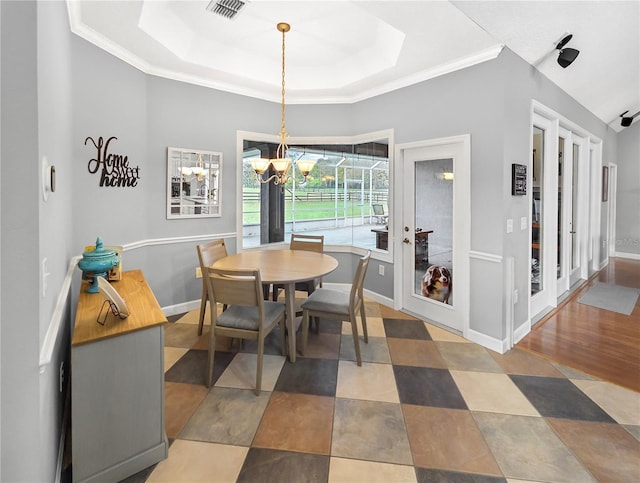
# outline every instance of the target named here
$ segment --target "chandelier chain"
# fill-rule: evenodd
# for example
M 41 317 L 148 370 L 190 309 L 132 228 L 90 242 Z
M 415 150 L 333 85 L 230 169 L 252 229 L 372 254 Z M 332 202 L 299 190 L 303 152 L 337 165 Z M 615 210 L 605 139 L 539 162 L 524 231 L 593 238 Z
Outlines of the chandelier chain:
M 288 148 L 286 139 L 288 136 L 285 126 L 285 33 L 289 29 L 283 28 L 281 29 L 282 35 L 282 55 L 281 90 L 281 120 L 280 143 L 278 147 L 277 154 L 277 158 L 285 158 L 287 148 Z

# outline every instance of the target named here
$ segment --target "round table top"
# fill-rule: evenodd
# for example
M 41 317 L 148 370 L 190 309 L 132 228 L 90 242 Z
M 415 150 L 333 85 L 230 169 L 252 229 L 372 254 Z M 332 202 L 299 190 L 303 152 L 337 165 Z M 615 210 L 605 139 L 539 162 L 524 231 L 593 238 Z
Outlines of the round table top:
M 262 282 L 280 284 L 300 282 L 321 277 L 335 270 L 338 266 L 338 261 L 333 257 L 327 254 L 308 251 L 284 249 L 285 250 L 256 250 L 243 252 L 225 257 L 215 262 L 212 267 L 220 269 L 259 269 Z

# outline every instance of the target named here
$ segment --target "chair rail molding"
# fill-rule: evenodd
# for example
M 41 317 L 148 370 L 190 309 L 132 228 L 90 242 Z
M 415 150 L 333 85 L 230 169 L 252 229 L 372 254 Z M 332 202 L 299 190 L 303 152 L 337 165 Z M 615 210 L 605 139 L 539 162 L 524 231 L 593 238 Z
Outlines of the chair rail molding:
M 51 364 L 56 341 L 62 326 L 62 320 L 66 304 L 71 288 L 72 279 L 77 265 L 82 256 L 75 256 L 70 259 L 66 274 L 60 289 L 57 301 L 40 350 L 39 357 L 39 370 L 40 374 L 44 374 L 47 367 Z M 223 233 L 161 238 L 141 240 L 123 245 L 123 252 L 135 250 L 151 246 L 175 244 L 193 242 L 222 238 L 236 238 L 236 232 L 231 233 Z

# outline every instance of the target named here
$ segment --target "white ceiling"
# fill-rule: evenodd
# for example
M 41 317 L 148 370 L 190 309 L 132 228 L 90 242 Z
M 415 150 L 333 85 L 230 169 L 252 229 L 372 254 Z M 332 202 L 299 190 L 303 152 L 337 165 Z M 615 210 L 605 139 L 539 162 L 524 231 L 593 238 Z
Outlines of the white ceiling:
M 640 0 L 614 1 L 339 1 L 278 1 L 250 0 L 234 19 L 223 18 L 206 10 L 209 0 L 134 0 L 120 1 L 68 0 L 71 28 L 78 35 L 147 73 L 278 102 L 281 97 L 281 33 L 276 30 L 277 22 L 288 22 L 292 28 L 286 35 L 286 103 L 351 103 L 494 58 L 505 45 L 535 67 L 602 120 L 620 130 L 619 114 L 628 109 L 630 115 L 640 110 Z M 555 44 L 568 32 L 574 35 L 568 46 L 581 51 L 573 65 L 563 70 L 556 62 Z

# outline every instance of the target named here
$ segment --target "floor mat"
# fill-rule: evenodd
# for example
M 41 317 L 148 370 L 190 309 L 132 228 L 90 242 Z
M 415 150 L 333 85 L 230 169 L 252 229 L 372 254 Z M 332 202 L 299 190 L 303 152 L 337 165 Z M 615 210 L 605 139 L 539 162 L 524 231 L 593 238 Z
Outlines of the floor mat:
M 629 315 L 632 313 L 639 295 L 640 290 L 633 288 L 616 285 L 601 283 L 596 283 L 586 291 L 578 300 L 579 303 L 589 305 L 603 309 Z

